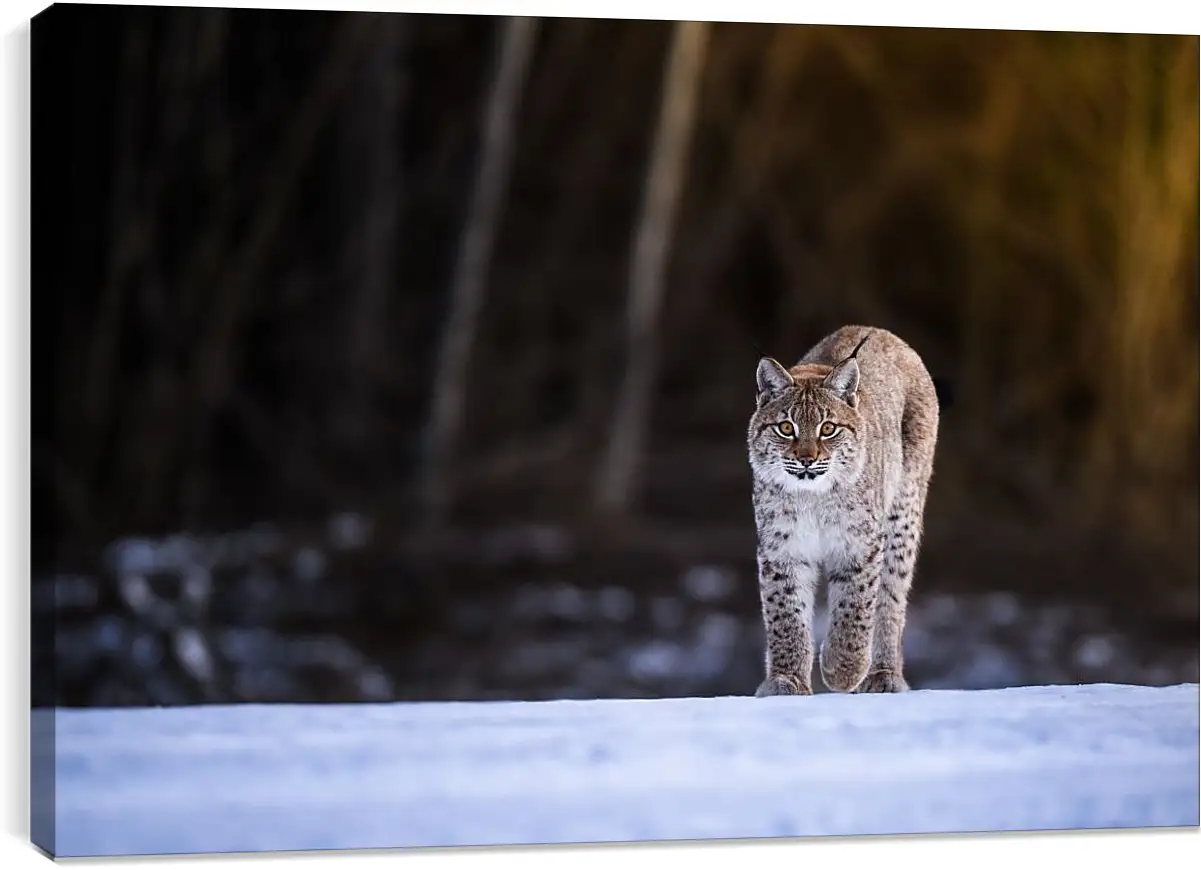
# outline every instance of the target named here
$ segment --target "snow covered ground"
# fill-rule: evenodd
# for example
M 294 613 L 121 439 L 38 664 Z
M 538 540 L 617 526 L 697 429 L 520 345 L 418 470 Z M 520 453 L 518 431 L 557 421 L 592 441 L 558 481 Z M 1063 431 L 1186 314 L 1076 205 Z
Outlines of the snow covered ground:
M 34 752 L 57 753 L 57 843 L 44 845 L 59 856 L 866 834 L 1031 829 L 1199 825 L 1198 686 L 1190 684 L 1163 688 L 1105 685 L 966 691 L 917 691 L 897 696 L 820 695 L 806 698 L 739 698 L 305 706 L 248 706 L 35 711 Z

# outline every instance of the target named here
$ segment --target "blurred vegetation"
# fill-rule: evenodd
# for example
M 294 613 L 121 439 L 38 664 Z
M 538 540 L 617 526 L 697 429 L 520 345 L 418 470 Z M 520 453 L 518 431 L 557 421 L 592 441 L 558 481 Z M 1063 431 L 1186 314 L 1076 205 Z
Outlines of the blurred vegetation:
M 656 338 L 660 357 L 629 533 L 708 547 L 730 528 L 733 549 L 752 559 L 744 431 L 758 355 L 794 358 L 843 322 L 868 322 L 898 331 L 954 386 L 955 405 L 945 413 L 923 568 L 932 583 L 1149 596 L 1195 615 L 1198 539 L 1198 41 L 1197 37 L 718 24 L 710 32 Z M 103 543 L 123 534 L 319 518 L 353 505 L 399 535 L 413 526 L 437 349 L 482 145 L 485 104 L 496 73 L 503 19 L 472 17 L 55 5 L 33 25 L 33 274 L 36 321 L 33 460 L 35 556 L 40 566 L 88 564 Z M 670 22 L 543 19 L 512 126 L 512 160 L 466 379 L 461 433 L 449 467 L 454 521 L 487 523 L 522 516 L 587 522 L 626 353 L 623 335 L 631 245 L 657 121 Z

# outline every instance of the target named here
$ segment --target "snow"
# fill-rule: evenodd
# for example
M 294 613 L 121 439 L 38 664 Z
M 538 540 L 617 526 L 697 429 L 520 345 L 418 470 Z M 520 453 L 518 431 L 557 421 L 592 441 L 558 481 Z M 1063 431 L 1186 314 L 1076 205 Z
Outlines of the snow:
M 257 705 L 152 709 L 34 711 L 34 751 L 57 753 L 57 844 L 46 844 L 57 856 L 392 847 L 1198 825 L 1198 685 L 1168 687 L 1097 685 L 966 691 L 914 691 L 901 695 L 819 695 L 810 697 L 332 705 Z M 34 816 L 35 832 L 49 820 Z

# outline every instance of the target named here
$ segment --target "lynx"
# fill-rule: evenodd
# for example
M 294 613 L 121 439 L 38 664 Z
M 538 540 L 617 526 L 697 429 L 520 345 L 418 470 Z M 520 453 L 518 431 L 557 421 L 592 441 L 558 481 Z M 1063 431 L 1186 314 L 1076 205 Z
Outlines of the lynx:
M 748 453 L 753 475 L 753 505 L 758 538 L 757 557 L 761 606 L 766 638 L 765 677 L 755 696 L 812 694 L 814 601 L 820 578 L 826 579 L 830 623 L 818 657 L 824 685 L 835 692 L 901 692 L 910 689 L 902 673 L 902 637 L 938 434 L 939 405 L 934 383 L 919 355 L 896 335 L 879 328 L 847 325 L 820 341 L 791 369 L 768 357 L 758 362 L 756 407 L 748 426 Z

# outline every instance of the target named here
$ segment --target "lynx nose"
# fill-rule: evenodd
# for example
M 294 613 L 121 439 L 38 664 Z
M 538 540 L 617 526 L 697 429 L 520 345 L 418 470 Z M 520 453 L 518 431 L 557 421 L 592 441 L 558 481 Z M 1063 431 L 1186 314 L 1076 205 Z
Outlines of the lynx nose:
M 805 468 L 807 468 L 811 466 L 815 460 L 813 457 L 807 456 L 803 456 L 798 458 L 799 463 Z

